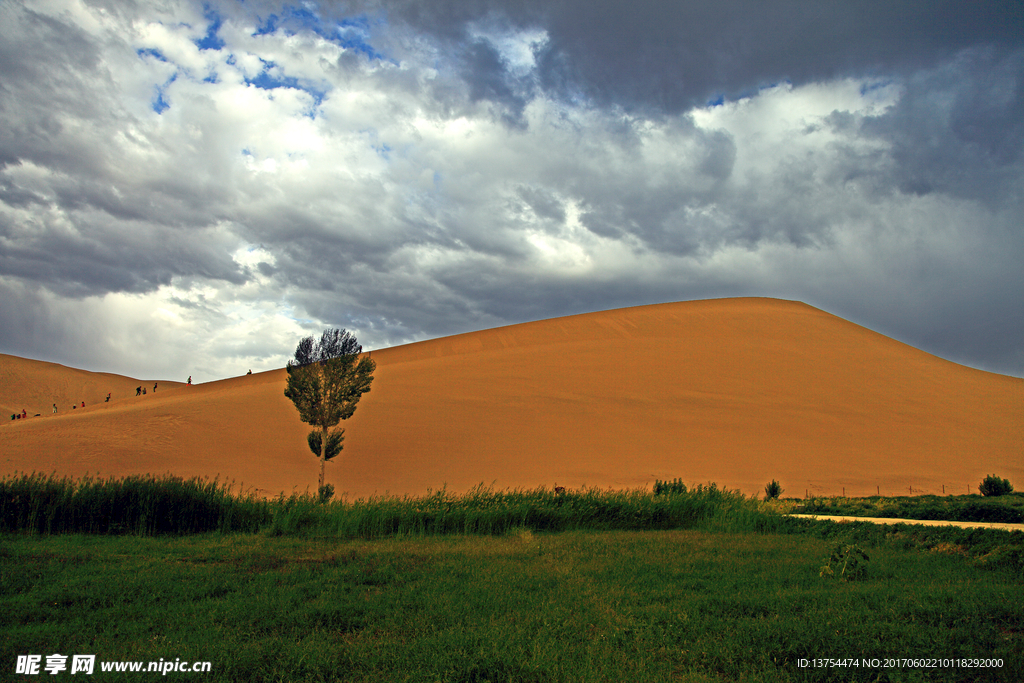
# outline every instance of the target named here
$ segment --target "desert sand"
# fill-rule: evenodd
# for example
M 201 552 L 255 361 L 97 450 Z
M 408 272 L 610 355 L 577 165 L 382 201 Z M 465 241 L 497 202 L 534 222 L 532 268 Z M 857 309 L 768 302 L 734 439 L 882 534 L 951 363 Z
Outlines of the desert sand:
M 373 351 L 375 381 L 346 427 L 344 453 L 327 466 L 327 481 L 351 499 L 377 494 L 420 495 L 443 487 L 459 493 L 481 483 L 501 489 L 544 486 L 634 488 L 673 478 L 760 494 L 768 480 L 779 479 L 787 496 L 851 494 L 972 493 L 986 474 L 998 474 L 1024 489 L 1024 381 L 951 363 L 800 302 L 747 298 L 670 303 L 579 315 L 492 329 Z M 161 382 L 158 393 L 135 398 L 135 386 L 153 383 L 8 356 L 0 356 L 0 474 L 33 471 L 73 475 L 171 474 L 216 477 L 264 495 L 315 490 L 320 465 L 305 445 L 306 426 L 284 394 L 284 369 L 190 386 Z M 10 422 L 9 414 L 24 409 L 42 416 Z M 70 403 L 85 400 L 87 408 L 70 411 Z

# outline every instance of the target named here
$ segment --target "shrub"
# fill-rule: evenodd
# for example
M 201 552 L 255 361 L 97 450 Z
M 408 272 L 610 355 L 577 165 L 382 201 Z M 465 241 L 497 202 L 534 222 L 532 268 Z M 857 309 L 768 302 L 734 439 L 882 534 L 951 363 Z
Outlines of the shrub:
M 657 480 L 656 481 L 654 487 L 654 495 L 680 494 L 687 494 L 687 488 L 681 479 L 677 478 L 670 482 Z
M 318 494 L 318 499 L 321 504 L 325 504 L 331 500 L 335 492 L 334 486 L 328 483 L 319 487 Z
M 979 490 L 983 496 L 999 496 L 1009 494 L 1013 492 L 1013 487 L 1007 479 L 1002 479 L 994 475 L 988 475 L 979 486 Z
M 820 571 L 820 577 L 835 578 L 843 581 L 862 579 L 866 576 L 869 558 L 865 551 L 857 545 L 844 545 L 840 543 L 834 547 L 828 560 Z
M 779 497 L 784 491 L 779 482 L 773 479 L 770 483 L 765 486 L 766 501 L 779 498 Z

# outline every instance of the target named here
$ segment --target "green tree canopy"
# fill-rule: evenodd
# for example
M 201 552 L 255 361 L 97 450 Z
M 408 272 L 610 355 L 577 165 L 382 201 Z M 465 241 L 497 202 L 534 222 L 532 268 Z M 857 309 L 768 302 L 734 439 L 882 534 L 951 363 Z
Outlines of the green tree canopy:
M 312 433 L 306 438 L 311 448 L 318 446 L 321 465 L 319 488 L 324 486 L 325 464 L 342 450 L 343 430 L 332 430 L 339 422 L 352 416 L 362 395 L 370 391 L 375 363 L 370 357 L 359 357 L 362 349 L 353 335 L 346 331 L 332 328 L 324 331 L 318 341 L 312 335 L 301 340 L 296 349 L 294 359 L 289 361 L 286 368 L 288 375 L 285 394 L 294 404 L 302 421 L 320 429 L 315 438 Z

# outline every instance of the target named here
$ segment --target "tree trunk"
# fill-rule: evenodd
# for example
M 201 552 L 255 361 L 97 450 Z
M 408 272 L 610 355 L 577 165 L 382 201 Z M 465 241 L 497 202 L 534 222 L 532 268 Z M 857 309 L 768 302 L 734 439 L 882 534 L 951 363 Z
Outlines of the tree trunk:
M 326 449 L 328 440 L 328 431 L 326 427 L 322 427 L 321 452 L 320 457 L 321 467 L 319 481 L 318 496 L 320 491 L 324 487 L 325 480 Z

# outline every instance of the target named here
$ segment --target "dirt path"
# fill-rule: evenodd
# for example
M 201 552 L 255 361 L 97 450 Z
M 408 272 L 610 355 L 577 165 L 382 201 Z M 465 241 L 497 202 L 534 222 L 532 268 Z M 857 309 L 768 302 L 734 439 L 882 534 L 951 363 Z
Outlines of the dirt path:
M 1024 524 L 1002 523 L 969 522 L 942 520 L 924 520 L 889 518 L 867 517 L 839 516 L 804 514 L 792 514 L 791 517 L 814 519 L 838 522 L 868 522 L 878 524 L 913 524 L 929 526 L 954 526 L 964 528 L 987 528 L 1011 531 L 1024 531 Z

